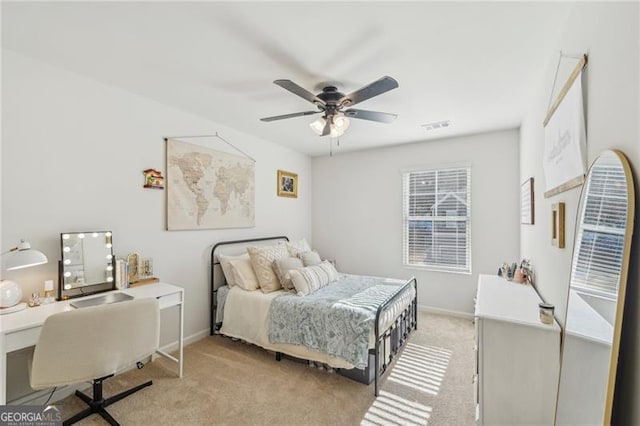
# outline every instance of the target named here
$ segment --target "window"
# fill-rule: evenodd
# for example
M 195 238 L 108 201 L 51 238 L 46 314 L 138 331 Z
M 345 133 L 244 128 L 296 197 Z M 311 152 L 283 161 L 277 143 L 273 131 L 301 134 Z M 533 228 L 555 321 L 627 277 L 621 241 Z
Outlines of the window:
M 580 292 L 615 300 L 617 296 L 623 259 L 628 206 L 626 180 L 625 172 L 618 163 L 608 164 L 602 160 L 597 167 L 593 167 L 590 173 L 582 208 L 582 216 L 579 226 L 572 273 L 572 288 Z
M 407 172 L 403 174 L 403 206 L 404 228 L 403 257 L 405 265 L 423 267 L 434 270 L 467 273 L 471 273 L 470 236 L 470 167 L 461 168 L 436 169 Z

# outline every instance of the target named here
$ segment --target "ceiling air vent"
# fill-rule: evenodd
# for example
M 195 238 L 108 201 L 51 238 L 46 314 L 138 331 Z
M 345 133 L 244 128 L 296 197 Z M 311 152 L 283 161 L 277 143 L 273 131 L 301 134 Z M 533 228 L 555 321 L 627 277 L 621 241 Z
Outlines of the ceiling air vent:
M 437 130 L 446 128 L 451 127 L 451 123 L 449 119 L 445 121 L 435 122 L 421 125 L 427 131 Z

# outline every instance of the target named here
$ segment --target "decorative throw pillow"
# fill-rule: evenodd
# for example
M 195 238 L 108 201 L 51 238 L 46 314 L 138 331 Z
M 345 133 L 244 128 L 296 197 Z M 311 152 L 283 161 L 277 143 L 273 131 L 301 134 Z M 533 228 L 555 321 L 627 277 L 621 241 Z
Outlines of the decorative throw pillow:
M 339 275 L 334 266 L 329 261 L 324 261 L 317 265 L 306 267 L 301 269 L 291 270 L 289 273 L 298 296 L 305 296 L 338 279 Z
M 236 285 L 241 288 L 248 291 L 253 291 L 260 288 L 257 277 L 254 271 L 248 255 L 246 258 L 242 257 L 237 259 L 230 260 L 230 266 Z
M 305 267 L 312 266 L 320 264 L 322 260 L 320 256 L 317 252 L 313 251 L 306 251 L 308 252 L 303 252 L 298 255 L 298 256 L 302 261 Z
M 301 239 L 302 240 L 291 242 L 287 241 L 285 244 L 290 255 L 294 257 L 298 257 L 301 253 L 310 251 L 312 250 L 305 238 Z
M 273 269 L 277 276 L 281 284 L 284 289 L 289 291 L 296 290 L 291 280 L 289 272 L 296 269 L 302 268 L 304 267 L 303 263 L 299 258 L 295 257 L 288 257 L 274 260 L 273 265 Z
M 251 263 L 258 279 L 261 290 L 265 293 L 267 293 L 278 290 L 282 287 L 272 267 L 272 264 L 274 260 L 288 257 L 288 251 L 284 245 L 276 245 L 272 246 L 248 247 L 247 250 L 250 256 Z
M 218 257 L 226 282 L 229 287 L 236 285 L 235 278 L 230 264 L 231 260 L 240 259 L 240 258 L 244 259 L 249 260 L 249 255 L 246 253 L 239 255 L 227 255 L 219 254 Z

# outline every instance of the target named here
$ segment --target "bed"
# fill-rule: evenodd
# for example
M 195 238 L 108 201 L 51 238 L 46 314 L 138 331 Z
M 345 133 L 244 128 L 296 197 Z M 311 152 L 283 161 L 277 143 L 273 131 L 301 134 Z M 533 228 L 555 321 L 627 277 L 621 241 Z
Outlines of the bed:
M 366 384 L 374 383 L 375 394 L 378 395 L 380 378 L 401 349 L 412 331 L 417 328 L 417 283 L 414 277 L 406 281 L 387 278 L 340 274 L 338 279 L 315 291 L 302 297 L 285 290 L 279 290 L 264 294 L 261 290 L 247 291 L 237 286 L 227 287 L 219 256 L 244 253 L 247 247 L 264 245 L 283 244 L 290 240 L 285 236 L 228 241 L 215 244 L 211 251 L 211 302 L 210 335 L 221 335 L 242 340 L 274 352 L 278 361 L 283 354 L 299 359 L 307 360 L 326 365 L 337 370 L 339 374 Z

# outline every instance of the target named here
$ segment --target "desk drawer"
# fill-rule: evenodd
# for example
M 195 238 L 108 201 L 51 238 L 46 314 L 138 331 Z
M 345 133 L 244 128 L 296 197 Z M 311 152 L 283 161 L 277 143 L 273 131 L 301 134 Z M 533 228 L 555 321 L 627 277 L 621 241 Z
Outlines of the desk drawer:
M 35 345 L 39 338 L 42 327 L 35 327 L 28 329 L 22 330 L 12 333 L 7 334 L 5 337 L 6 348 L 5 351 L 9 352 Z
M 168 307 L 177 305 L 181 303 L 182 303 L 182 293 L 173 293 L 173 294 L 162 296 L 158 298 L 159 305 L 160 309 L 162 309 Z

